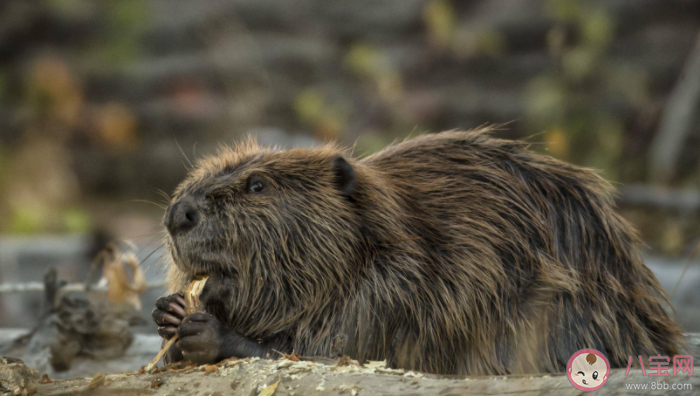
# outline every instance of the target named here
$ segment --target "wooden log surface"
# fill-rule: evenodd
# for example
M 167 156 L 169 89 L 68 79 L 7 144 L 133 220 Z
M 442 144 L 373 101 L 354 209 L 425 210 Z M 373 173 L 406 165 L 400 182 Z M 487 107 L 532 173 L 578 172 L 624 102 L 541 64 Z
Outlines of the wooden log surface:
M 34 369 L 28 369 L 19 359 L 0 360 L 0 393 L 17 388 L 20 393 L 11 391 L 6 394 L 57 396 L 80 395 L 176 395 L 220 396 L 227 395 L 263 396 L 282 395 L 398 395 L 402 396 L 421 395 L 558 395 L 581 395 L 582 391 L 573 387 L 564 373 L 549 374 L 495 376 L 457 376 L 435 375 L 386 368 L 383 362 L 372 362 L 362 366 L 347 358 L 337 360 L 325 358 L 301 358 L 295 355 L 276 360 L 264 359 L 232 359 L 208 366 L 197 366 L 181 363 L 159 368 L 150 374 L 145 371 L 103 375 L 99 373 L 93 377 L 56 380 L 43 376 Z M 595 392 L 599 395 L 660 395 L 664 394 L 685 395 L 696 395 L 700 389 L 700 334 L 686 334 L 690 353 L 695 357 L 694 374 L 680 373 L 674 377 L 672 367 L 667 377 L 650 376 L 653 371 L 647 369 L 646 375 L 639 369 L 633 369 L 625 376 L 626 369 L 613 369 L 606 384 Z
M 309 361 L 251 359 L 226 361 L 219 365 L 169 370 L 148 374 L 129 373 L 59 381 L 37 385 L 37 395 L 57 396 L 76 395 L 280 395 L 441 395 L 550 395 L 554 396 L 581 395 L 582 391 L 573 387 L 565 374 L 473 377 L 427 375 L 377 367 L 359 367 L 355 365 L 338 366 Z M 652 377 L 643 375 L 640 369 L 632 369 L 626 377 L 624 369 L 614 369 L 604 387 L 596 391 L 596 395 L 660 395 L 664 394 L 685 395 L 697 394 L 700 384 L 700 377 L 697 372 L 691 376 Z M 647 387 L 645 389 L 627 389 L 631 386 Z M 683 388 L 671 392 L 672 387 Z

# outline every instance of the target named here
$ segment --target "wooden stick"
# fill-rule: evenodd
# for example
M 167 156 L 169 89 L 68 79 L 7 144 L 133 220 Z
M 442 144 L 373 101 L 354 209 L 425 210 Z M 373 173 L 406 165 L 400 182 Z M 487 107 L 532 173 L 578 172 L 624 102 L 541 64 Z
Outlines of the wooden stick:
M 208 276 L 202 276 L 191 282 L 184 294 L 185 301 L 187 302 L 188 307 L 185 308 L 188 315 L 189 315 L 196 311 L 198 306 L 200 305 L 199 297 L 208 279 Z M 146 366 L 145 371 L 149 372 L 155 368 L 158 362 L 172 345 L 177 341 L 178 337 L 176 334 L 166 343 L 152 361 Z
M 149 372 L 154 369 L 158 362 L 175 342 L 177 341 L 178 337 L 177 335 L 174 335 L 162 348 L 151 362 L 146 366 L 145 371 Z

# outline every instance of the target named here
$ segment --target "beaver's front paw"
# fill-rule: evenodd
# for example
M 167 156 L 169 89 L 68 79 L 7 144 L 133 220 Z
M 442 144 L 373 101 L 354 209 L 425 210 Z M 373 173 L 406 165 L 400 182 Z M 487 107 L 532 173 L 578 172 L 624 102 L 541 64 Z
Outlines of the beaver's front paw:
M 204 312 L 196 312 L 184 318 L 177 328 L 178 341 L 176 343 L 177 348 L 182 352 L 184 359 L 199 364 L 206 364 L 213 363 L 224 358 L 220 353 L 220 348 L 223 338 L 227 335 L 228 331 L 216 318 L 209 314 Z
M 158 326 L 158 334 L 166 340 L 171 338 L 176 332 L 177 327 L 185 316 L 187 316 L 186 310 L 187 304 L 184 299 L 184 295 L 182 292 L 178 292 L 159 298 L 156 302 L 156 307 L 152 312 L 152 317 Z

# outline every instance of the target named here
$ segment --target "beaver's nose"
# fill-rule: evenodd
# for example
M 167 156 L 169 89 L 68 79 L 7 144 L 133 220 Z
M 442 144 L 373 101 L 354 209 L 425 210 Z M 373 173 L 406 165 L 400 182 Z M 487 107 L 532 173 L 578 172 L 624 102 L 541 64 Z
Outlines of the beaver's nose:
M 167 209 L 164 224 L 172 236 L 174 236 L 179 233 L 185 232 L 195 227 L 201 218 L 195 201 L 191 196 L 187 196 L 171 204 Z

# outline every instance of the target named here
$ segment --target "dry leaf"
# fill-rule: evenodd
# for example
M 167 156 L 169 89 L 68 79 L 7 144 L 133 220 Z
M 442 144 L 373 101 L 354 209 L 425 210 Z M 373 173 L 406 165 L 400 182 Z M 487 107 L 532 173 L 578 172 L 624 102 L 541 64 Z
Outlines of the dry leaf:
M 258 396 L 270 396 L 274 395 L 278 387 L 280 381 L 278 379 L 278 381 L 271 385 L 270 385 L 261 391 Z
M 164 384 L 164 381 L 159 377 L 154 379 L 153 379 L 150 384 L 150 387 L 154 389 L 159 389 L 160 386 Z
M 295 362 L 299 362 L 300 361 L 299 356 L 297 353 L 293 352 L 290 354 L 284 354 L 284 358 Z
M 137 121 L 134 115 L 130 109 L 121 103 L 114 102 L 103 105 L 95 114 L 96 128 L 97 134 L 101 139 L 101 143 L 105 144 L 108 148 L 125 150 L 135 148 L 138 142 L 137 133 Z
M 210 374 L 213 373 L 219 373 L 218 367 L 214 365 L 206 365 L 205 367 L 204 365 L 205 376 Z
M 105 375 L 101 373 L 98 373 L 93 377 L 91 381 L 88 385 L 87 388 L 89 389 L 93 389 L 101 386 L 105 384 Z
M 193 363 L 188 361 L 182 361 L 178 362 L 171 363 L 160 368 L 153 372 L 169 372 L 176 373 L 183 372 L 194 369 L 197 366 Z
M 141 303 L 138 296 L 147 289 L 147 285 L 146 280 L 138 259 L 130 243 L 128 251 L 121 249 L 115 244 L 110 244 L 99 254 L 98 259 L 104 260 L 103 269 L 103 279 L 105 279 L 108 285 L 108 299 L 113 302 L 127 302 L 133 305 L 137 310 L 141 310 Z

